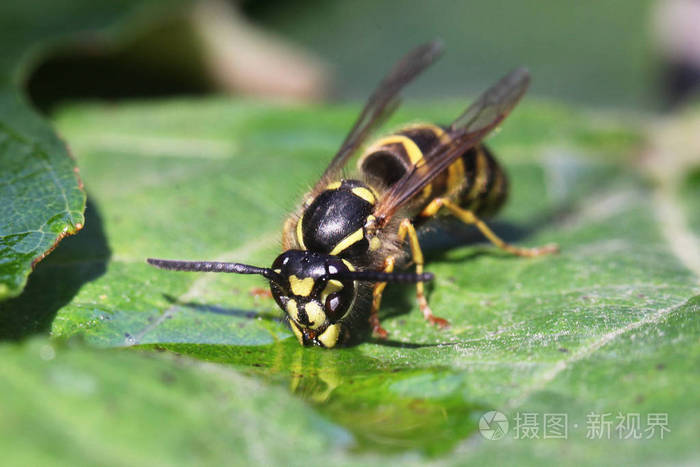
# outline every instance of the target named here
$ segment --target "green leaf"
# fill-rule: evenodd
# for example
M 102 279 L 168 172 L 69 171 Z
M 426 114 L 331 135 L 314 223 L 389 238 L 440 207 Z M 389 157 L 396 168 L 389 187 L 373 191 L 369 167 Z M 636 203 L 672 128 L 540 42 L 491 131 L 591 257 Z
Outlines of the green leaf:
M 101 32 L 104 40 L 107 36 L 107 31 L 138 10 L 156 2 L 135 0 L 129 2 L 113 1 L 100 2 L 99 6 L 87 1 L 57 2 L 41 0 L 28 2 L 1 2 L 0 11 L 0 300 L 17 295 L 21 292 L 34 265 L 50 252 L 63 237 L 73 234 L 83 226 L 86 196 L 75 165 L 65 146 L 46 121 L 36 113 L 22 95 L 23 81 L 34 63 L 50 49 L 64 45 L 87 33 Z
M 271 387 L 226 368 L 162 354 L 156 355 L 139 352 L 98 352 L 74 344 L 67 346 L 36 339 L 20 346 L 0 345 L 0 359 L 3 363 L 3 384 L 0 390 L 0 410 L 3 415 L 0 425 L 0 446 L 3 452 L 3 461 L 8 465 L 146 465 L 156 462 L 162 465 L 222 465 L 246 458 L 268 465 L 286 463 L 291 449 L 320 454 L 338 452 L 352 440 L 345 431 L 309 411 L 306 405 L 280 388 Z
M 46 124 L 22 103 L 14 92 L 0 90 L 0 190 L 0 295 L 0 299 L 20 293 L 32 266 L 51 250 L 66 235 L 73 234 L 82 227 L 85 196 L 74 161 L 69 157 L 64 146 Z
M 309 408 L 297 417 L 326 420 L 352 437 L 333 455 L 351 462 L 392 462 L 440 456 L 449 464 L 518 461 L 524 464 L 555 463 L 562 455 L 572 462 L 594 464 L 696 463 L 700 457 L 696 442 L 700 427 L 697 369 L 700 365 L 699 274 L 674 248 L 676 234 L 695 239 L 689 248 L 698 248 L 696 224 L 681 212 L 681 222 L 669 227 L 663 211 L 667 205 L 688 206 L 692 189 L 652 184 L 635 169 L 633 156 L 642 145 L 641 131 L 622 117 L 585 114 L 552 104 L 525 102 L 488 142 L 511 176 L 512 194 L 506 210 L 490 225 L 507 240 L 524 246 L 559 242 L 561 254 L 531 259 L 515 258 L 496 250 L 471 229 L 451 222 L 422 234 L 429 270 L 437 275 L 427 294 L 434 312 L 450 320 L 453 327 L 442 332 L 425 324 L 409 286 L 388 287 L 381 315 L 391 337 L 386 342 L 369 338 L 355 347 L 330 351 L 300 348 L 278 319 L 281 313 L 273 302 L 252 292 L 266 284 L 260 278 L 159 271 L 144 263 L 146 257 L 234 260 L 266 265 L 278 254 L 281 223 L 307 187 L 319 175 L 356 114 L 357 108 L 278 107 L 241 101 L 214 99 L 70 107 L 56 121 L 77 156 L 92 202 L 87 229 L 61 246 L 31 279 L 28 287 L 47 302 L 38 312 L 25 296 L 5 304 L 15 337 L 49 326 L 55 337 L 81 336 L 87 343 L 102 347 L 133 347 L 98 353 L 128 358 L 147 349 L 164 349 L 256 378 L 264 388 L 285 388 L 295 396 L 279 400 L 280 418 L 302 399 Z M 666 413 L 670 432 L 640 440 L 586 438 L 590 414 L 639 414 L 643 430 L 649 414 Z M 391 121 L 389 126 L 422 118 L 444 123 L 461 110 L 461 102 L 407 107 Z M 502 411 L 510 420 L 510 431 L 502 441 L 486 441 L 478 432 L 480 415 L 489 410 Z M 543 414 L 566 413 L 569 440 L 541 439 Z M 516 416 L 525 413 L 539 414 L 540 440 L 513 439 Z M 67 283 L 64 292 L 44 291 L 42 284 Z M 308 462 L 324 463 L 323 451 L 314 451 Z M 144 441 L 143 449 L 159 454 L 159 445 Z M 175 427 L 187 425 L 187 416 L 169 420 Z M 278 452 L 275 440 L 269 437 L 270 452 Z M 112 438 L 112 431 L 100 427 L 101 436 Z M 276 430 L 275 419 L 261 425 Z

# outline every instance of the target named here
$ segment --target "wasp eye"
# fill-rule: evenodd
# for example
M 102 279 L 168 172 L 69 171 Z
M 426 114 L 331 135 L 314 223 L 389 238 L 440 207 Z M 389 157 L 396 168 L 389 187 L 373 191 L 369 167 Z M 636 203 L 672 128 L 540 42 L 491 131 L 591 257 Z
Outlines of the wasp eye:
M 334 315 L 339 311 L 341 303 L 340 293 L 332 293 L 327 296 L 325 303 L 325 309 L 326 313 L 331 321 L 333 321 L 339 317 Z

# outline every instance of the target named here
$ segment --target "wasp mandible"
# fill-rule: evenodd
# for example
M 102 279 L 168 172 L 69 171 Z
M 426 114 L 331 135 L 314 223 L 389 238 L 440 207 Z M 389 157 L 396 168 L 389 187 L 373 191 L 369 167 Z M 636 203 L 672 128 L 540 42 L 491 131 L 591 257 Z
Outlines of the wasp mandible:
M 508 183 L 505 173 L 481 140 L 502 122 L 524 94 L 529 84 L 529 72 L 521 68 L 510 72 L 485 92 L 447 127 L 428 124 L 410 125 L 369 145 L 358 160 L 356 177 L 344 177 L 344 169 L 351 157 L 357 153 L 368 137 L 397 108 L 399 91 L 436 60 L 443 49 L 438 42 L 430 42 L 415 49 L 399 61 L 374 91 L 348 135 L 318 182 L 303 198 L 297 211 L 288 218 L 283 227 L 283 251 L 269 269 L 236 263 L 147 259 L 148 263 L 163 269 L 262 275 L 269 281 L 272 296 L 285 313 L 291 329 L 301 344 L 331 348 L 349 339 L 362 297 L 371 297 L 369 321 L 375 336 L 387 337 L 378 317 L 382 294 L 387 282 L 415 283 L 418 304 L 426 320 L 441 327 L 448 326 L 447 320 L 434 316 L 425 298 L 424 283 L 433 279 L 433 275 L 424 271 L 424 259 L 415 228 L 443 211 L 478 228 L 484 236 L 501 249 L 519 256 L 535 256 L 556 251 L 555 245 L 533 248 L 522 248 L 505 243 L 481 219 L 496 212 L 507 199 Z M 403 249 L 407 239 L 416 273 L 394 271 L 410 257 Z

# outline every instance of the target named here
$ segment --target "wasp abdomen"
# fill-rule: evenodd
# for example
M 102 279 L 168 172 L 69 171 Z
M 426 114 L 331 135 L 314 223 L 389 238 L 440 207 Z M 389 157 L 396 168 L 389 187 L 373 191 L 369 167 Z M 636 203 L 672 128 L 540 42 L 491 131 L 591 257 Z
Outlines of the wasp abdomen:
M 489 150 L 482 144 L 468 150 L 444 171 L 433 179 L 417 198 L 414 208 L 418 212 L 432 200 L 438 197 L 448 197 L 456 201 L 459 205 L 480 215 L 489 215 L 495 213 L 503 204 L 507 197 L 508 184 L 506 175 Z M 439 144 L 449 144 L 450 140 L 444 129 L 434 125 L 422 124 L 408 127 L 394 134 L 379 140 L 368 149 L 358 163 L 359 169 L 371 179 L 379 179 L 383 184 L 390 186 L 397 182 L 414 165 Z
M 461 206 L 481 216 L 488 216 L 496 213 L 506 201 L 508 193 L 508 180 L 504 171 L 485 145 L 480 145 L 469 150 L 460 158 L 464 166 L 466 183 L 457 191 L 456 198 Z

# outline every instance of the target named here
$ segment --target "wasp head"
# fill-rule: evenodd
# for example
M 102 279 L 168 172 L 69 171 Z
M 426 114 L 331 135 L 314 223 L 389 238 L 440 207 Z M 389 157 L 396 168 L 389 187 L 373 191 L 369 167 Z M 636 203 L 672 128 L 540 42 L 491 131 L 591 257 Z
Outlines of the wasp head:
M 147 262 L 156 267 L 168 270 L 262 275 L 269 280 L 272 294 L 279 306 L 287 313 L 292 331 L 302 345 L 316 345 L 328 348 L 333 347 L 348 335 L 343 320 L 352 310 L 357 294 L 357 282 L 379 283 L 383 282 L 406 283 L 424 282 L 434 279 L 431 273 L 402 273 L 367 270 L 355 270 L 351 263 L 336 256 L 304 250 L 289 250 L 277 257 L 270 269 L 240 263 L 205 261 L 188 261 L 148 258 Z
M 278 305 L 287 313 L 292 329 L 302 345 L 313 344 L 325 347 L 333 347 L 341 337 L 342 331 L 341 321 L 351 309 L 357 294 L 357 288 L 354 280 L 347 278 L 347 274 L 351 272 L 352 266 L 335 256 L 300 250 L 290 250 L 281 254 L 274 262 L 271 269 L 278 275 L 278 279 L 270 282 L 271 292 Z

